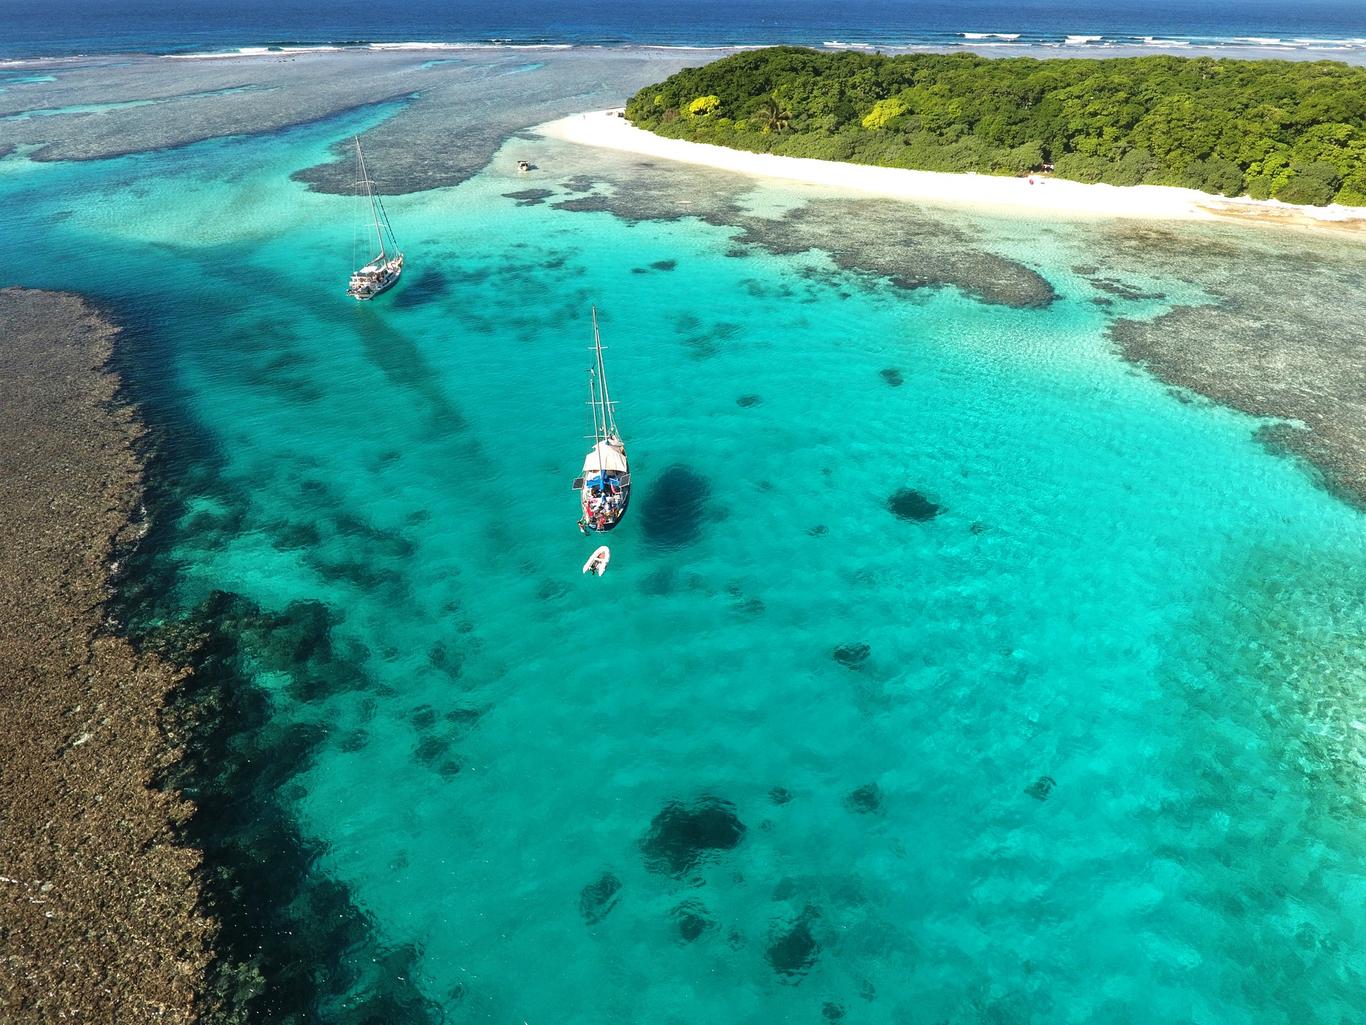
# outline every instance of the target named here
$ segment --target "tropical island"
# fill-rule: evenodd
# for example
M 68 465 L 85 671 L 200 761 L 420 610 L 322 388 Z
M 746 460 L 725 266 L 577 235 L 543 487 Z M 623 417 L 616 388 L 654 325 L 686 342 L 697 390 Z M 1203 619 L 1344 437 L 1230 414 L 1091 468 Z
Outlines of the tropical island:
M 1176 186 L 1224 196 L 1247 196 L 1305 205 L 1366 206 L 1366 69 L 1329 61 L 1304 62 L 1151 56 L 1103 59 L 985 58 L 966 53 L 885 55 L 776 47 L 731 55 L 701 67 L 686 69 L 636 93 L 625 108 L 630 122 L 659 136 L 755 152 L 917 170 L 1017 176 L 1043 172 L 1084 183 Z

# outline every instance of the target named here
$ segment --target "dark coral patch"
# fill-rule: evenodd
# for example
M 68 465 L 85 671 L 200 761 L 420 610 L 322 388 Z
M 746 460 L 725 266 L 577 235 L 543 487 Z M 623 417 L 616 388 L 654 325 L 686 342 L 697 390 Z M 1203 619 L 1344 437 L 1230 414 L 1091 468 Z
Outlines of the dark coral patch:
M 1045 775 L 1038 778 L 1024 790 L 1027 795 L 1040 801 L 1046 800 L 1056 785 L 1056 781 L 1050 776 Z
M 675 589 L 675 583 L 676 572 L 673 566 L 664 566 L 643 578 L 639 585 L 639 589 L 646 594 L 660 596 L 671 594 Z
M 618 896 L 622 883 L 612 872 L 604 872 L 598 880 L 583 887 L 580 895 L 579 910 L 587 925 L 595 925 L 607 916 L 618 903 Z
M 740 325 L 728 322 L 717 322 L 710 329 L 706 329 L 683 339 L 683 343 L 695 359 L 705 359 L 715 356 L 727 347 L 725 343 L 737 337 L 740 333 Z
M 880 371 L 881 378 L 889 385 L 893 387 L 900 387 L 904 382 L 903 374 L 898 368 L 886 368 Z
M 240 533 L 246 518 L 246 507 L 235 506 L 223 513 L 203 511 L 190 516 L 184 525 L 186 531 L 197 536 L 200 544 L 219 548 L 227 538 Z M 221 536 L 210 540 L 210 534 L 216 534 Z
M 774 932 L 767 951 L 767 958 L 774 971 L 788 981 L 796 983 L 810 970 L 819 955 L 821 948 L 810 928 L 811 921 L 819 916 L 818 910 L 808 906 L 794 923 L 780 925 Z
M 290 523 L 281 526 L 272 532 L 272 546 L 279 550 L 287 550 L 314 547 L 320 543 L 321 537 L 320 532 L 316 525 L 309 523 Z
M 449 739 L 438 736 L 425 736 L 419 743 L 415 750 L 415 755 L 418 760 L 425 765 L 431 765 L 446 757 L 451 743 Z
M 649 266 L 656 271 L 666 272 L 673 271 L 677 266 L 677 260 L 673 259 L 666 259 L 653 262 Z
M 837 1022 L 841 1020 L 845 1017 L 845 1011 L 842 1006 L 833 1002 L 826 1002 L 823 1006 L 822 1011 L 822 1015 L 825 1020 L 829 1022 Z
M 459 676 L 463 668 L 464 657 L 459 649 L 453 649 L 444 642 L 436 642 L 428 651 L 427 662 L 434 668 L 453 676 Z
M 816 537 L 824 536 L 828 534 L 828 526 L 823 524 L 819 524 L 807 529 L 807 533 L 811 536 Z
M 1098 289 L 1123 299 L 1131 301 L 1144 300 L 1162 300 L 1166 298 L 1165 293 L 1144 291 L 1117 279 L 1100 277 L 1092 279 L 1092 284 Z
M 544 578 L 537 589 L 537 600 L 542 601 L 551 601 L 562 597 L 569 592 L 569 585 L 563 580 L 552 578 Z
M 556 209 L 569 212 L 610 212 L 614 209 L 612 203 L 606 197 L 591 195 L 578 198 L 565 200 L 551 205 Z
M 757 394 L 748 394 L 737 397 L 736 401 L 737 405 L 747 408 L 759 405 L 762 401 L 762 397 Z
M 769 799 L 776 805 L 784 805 L 790 802 L 792 798 L 792 794 L 787 788 L 780 786 L 775 786 L 769 790 Z
M 339 643 L 333 640 L 331 630 L 343 617 L 318 600 L 294 601 L 279 613 L 255 612 L 240 619 L 233 618 L 236 606 L 221 592 L 216 592 L 209 602 L 215 607 L 221 602 L 228 611 L 221 628 L 238 631 L 251 646 L 255 662 L 264 669 L 290 674 L 289 692 L 297 701 L 312 702 L 338 694 L 373 688 L 374 684 L 362 668 L 369 654 L 365 647 L 357 643 Z
M 401 308 L 406 308 L 420 305 L 434 300 L 445 294 L 449 288 L 449 280 L 441 270 L 429 269 L 399 290 L 394 299 L 394 306 Z
M 504 198 L 508 198 L 517 201 L 517 205 L 523 207 L 539 205 L 544 203 L 546 199 L 554 195 L 554 190 L 538 188 L 531 188 L 502 194 Z
M 742 841 L 746 828 L 730 802 L 710 796 L 705 796 L 689 804 L 679 801 L 671 801 L 655 816 L 646 835 L 640 843 L 646 865 L 651 871 L 676 877 L 683 877 L 717 852 L 732 850 Z
M 714 924 L 705 914 L 705 909 L 698 901 L 686 901 L 673 909 L 671 913 L 679 933 L 680 940 L 685 943 L 691 943 L 696 940 Z
M 935 502 L 921 492 L 910 488 L 901 488 L 887 500 L 887 508 L 900 519 L 916 522 L 926 522 L 940 515 L 944 508 L 941 504 Z
M 414 948 L 389 946 L 374 934 L 374 922 L 343 884 L 331 878 L 319 864 L 317 843 L 301 834 L 285 803 L 299 792 L 298 775 L 309 768 L 330 731 L 318 724 L 283 725 L 269 692 L 259 686 L 257 673 L 263 665 L 274 671 L 327 675 L 351 653 L 334 662 L 323 606 L 300 602 L 281 613 L 265 611 L 238 596 L 218 591 L 181 623 L 196 640 L 195 673 L 173 694 L 170 715 L 193 735 L 165 781 L 174 789 L 193 790 L 198 811 L 183 828 L 214 870 L 203 875 L 204 899 L 217 918 L 216 957 L 203 986 L 222 1003 L 223 1019 L 241 1021 L 263 1013 L 274 1020 L 306 1020 L 314 1009 L 361 996 L 352 1006 L 355 1020 L 434 1022 L 426 1001 L 410 981 L 420 969 Z M 355 972 L 356 964 L 375 967 L 364 979 Z
M 455 732 L 462 736 L 477 724 L 482 715 L 479 710 L 464 708 L 456 708 L 444 713 L 444 719 L 455 727 Z
M 642 527 L 645 538 L 653 547 L 663 550 L 678 549 L 695 543 L 701 534 L 709 488 L 707 480 L 680 463 L 667 469 L 646 493 L 642 514 Z
M 435 711 L 428 705 L 422 705 L 412 711 L 409 716 L 409 720 L 416 729 L 423 731 L 431 729 L 435 724 L 437 716 Z
M 859 669 L 870 656 L 872 650 L 867 643 L 851 643 L 837 646 L 832 650 L 832 658 L 840 664 L 850 669 Z
M 878 812 L 881 808 L 882 802 L 882 796 L 878 784 L 874 782 L 859 787 L 848 794 L 845 800 L 846 806 L 856 812 L 863 814 L 870 814 Z

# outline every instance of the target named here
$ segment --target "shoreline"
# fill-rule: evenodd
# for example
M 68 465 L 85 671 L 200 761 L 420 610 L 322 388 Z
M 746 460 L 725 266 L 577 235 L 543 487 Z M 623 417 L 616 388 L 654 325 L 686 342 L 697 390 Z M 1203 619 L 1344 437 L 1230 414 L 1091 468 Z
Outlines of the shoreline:
M 119 330 L 78 295 L 12 288 L 0 290 L 0 317 L 11 331 L 0 354 L 0 473 L 0 502 L 10 541 L 0 557 L 0 678 L 0 712 L 8 726 L 0 743 L 0 760 L 6 767 L 5 815 L 0 816 L 6 956 L 0 960 L 0 1002 L 26 1020 L 82 1019 L 192 1022 L 203 983 L 214 927 L 200 907 L 199 852 L 181 845 L 175 831 L 195 812 L 192 804 L 156 782 L 180 757 L 161 726 L 162 708 L 188 672 L 110 633 L 106 610 L 119 553 L 142 536 L 143 461 L 135 449 L 145 432 L 132 407 L 119 396 L 120 379 L 107 367 Z
M 1310 229 L 1366 238 L 1366 208 L 1296 206 L 1273 200 L 1221 197 L 1189 189 L 1167 186 L 1090 184 L 1045 176 L 1013 177 L 914 170 L 759 153 L 659 136 L 628 123 L 619 108 L 581 113 L 536 126 L 533 131 L 559 141 L 771 179 L 908 202 L 1018 215 L 1047 215 L 1079 220 L 1125 218 L 1153 221 L 1218 221 Z

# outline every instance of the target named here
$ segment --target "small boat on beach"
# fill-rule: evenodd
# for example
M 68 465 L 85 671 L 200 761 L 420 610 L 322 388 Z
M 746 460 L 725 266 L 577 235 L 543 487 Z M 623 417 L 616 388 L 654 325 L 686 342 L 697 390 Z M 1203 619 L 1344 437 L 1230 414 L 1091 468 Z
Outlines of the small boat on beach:
M 582 515 L 578 525 L 583 533 L 602 533 L 614 529 L 624 516 L 629 503 L 631 482 L 625 447 L 615 422 L 614 407 L 608 389 L 596 312 L 595 306 L 592 311 L 595 364 L 589 371 L 590 406 L 593 422 L 593 446 L 584 459 L 582 474 L 573 481 L 573 488 L 579 491 Z
M 366 263 L 351 274 L 346 294 L 359 301 L 368 300 L 385 291 L 396 283 L 403 269 L 404 257 L 398 246 L 381 200 L 374 190 L 375 183 L 370 179 L 358 136 L 354 139 L 357 158 L 359 178 L 356 184 L 358 201 L 363 198 L 368 201 L 368 217 L 363 205 L 359 219 L 363 226 L 353 247 L 353 257 L 361 244 L 360 237 L 364 236 L 365 253 L 371 254 Z M 373 229 L 373 244 L 370 236 Z

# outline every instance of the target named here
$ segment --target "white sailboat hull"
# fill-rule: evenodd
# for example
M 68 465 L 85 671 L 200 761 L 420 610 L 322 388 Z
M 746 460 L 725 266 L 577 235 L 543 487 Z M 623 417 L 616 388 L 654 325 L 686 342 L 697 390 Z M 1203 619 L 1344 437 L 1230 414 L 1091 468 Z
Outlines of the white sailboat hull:
M 373 261 L 352 274 L 346 293 L 360 302 L 370 299 L 391 288 L 398 280 L 403 268 L 403 255 L 399 254 L 394 257 L 381 261 Z
M 583 476 L 575 483 L 581 490 L 580 498 L 582 514 L 580 526 L 584 533 L 607 533 L 621 522 L 630 503 L 631 482 L 624 444 L 615 436 L 596 444 L 585 458 Z
M 594 446 L 585 457 L 581 476 L 575 479 L 573 487 L 580 492 L 581 516 L 578 526 L 584 534 L 609 532 L 620 523 L 629 506 L 631 481 L 625 446 L 619 435 L 614 415 L 614 405 L 608 392 L 596 311 L 594 306 L 592 312 L 595 360 L 596 366 L 588 371 L 589 391 L 589 405 L 593 412 L 593 430 Z
M 359 137 L 355 136 L 355 146 L 359 179 L 357 183 L 358 196 L 368 200 L 374 234 L 369 252 L 378 253 L 364 265 L 351 273 L 346 294 L 359 301 L 371 299 L 392 287 L 401 275 L 404 258 L 399 248 L 381 201 L 374 189 L 375 184 L 369 177 Z

